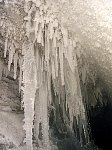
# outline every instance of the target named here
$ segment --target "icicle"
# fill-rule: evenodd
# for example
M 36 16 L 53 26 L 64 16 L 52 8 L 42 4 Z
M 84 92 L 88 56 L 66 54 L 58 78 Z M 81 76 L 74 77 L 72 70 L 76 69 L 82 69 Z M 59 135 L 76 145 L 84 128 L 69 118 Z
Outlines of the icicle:
M 13 56 L 15 52 L 14 43 L 12 42 L 9 52 L 9 56 L 8 67 L 9 72 L 11 68 L 12 59 L 13 61 Z
M 53 38 L 51 41 L 51 53 L 53 61 L 56 61 L 54 60 L 55 54 L 55 49 L 53 41 Z
M 48 34 L 47 27 L 45 25 L 45 58 L 46 62 L 48 62 L 47 58 L 48 46 L 48 42 L 47 40 L 48 36 L 47 38 Z
M 45 59 L 47 63 L 47 68 L 49 65 L 49 53 L 50 45 L 49 47 L 50 43 L 48 34 L 48 30 L 49 29 L 45 28 Z
M 41 24 L 39 24 L 39 28 L 37 36 L 37 41 L 38 43 L 42 43 L 41 39 L 42 41 L 42 31 Z
M 47 93 L 47 81 L 45 78 L 45 81 L 42 85 L 39 90 L 40 94 L 39 93 L 42 105 L 42 109 L 41 107 L 42 111 L 42 127 L 43 141 L 43 150 L 50 150 L 49 135 L 49 131 L 48 133 L 49 128 L 48 123 L 48 107 L 47 103 L 48 105 L 47 96 L 48 98 Z
M 22 77 L 22 69 L 23 61 L 23 57 L 21 56 L 20 55 L 19 62 L 20 71 L 19 76 L 19 93 L 21 89 Z M 17 57 L 18 57 L 18 56 L 17 55 Z M 16 72 L 16 71 L 15 70 L 15 72 Z
M 34 22 L 35 22 L 35 26 L 34 31 L 35 29 L 35 34 L 37 37 L 37 33 L 39 28 L 39 19 L 40 15 L 39 17 L 39 11 L 36 11 Z
M 61 82 L 63 86 L 64 84 L 64 78 L 63 65 L 63 45 L 60 41 L 60 43 L 59 46 L 60 44 L 59 49 L 59 55 L 60 63 L 61 77 Z
M 48 82 L 48 92 L 49 96 L 48 94 L 49 98 L 48 97 L 49 100 L 49 104 L 51 104 L 52 100 L 51 95 L 52 97 L 51 88 L 51 76 L 49 72 L 48 74 L 48 80 L 47 78 Z
M 5 44 L 4 53 L 4 57 L 6 57 L 6 55 L 8 47 L 8 39 L 9 31 L 7 31 L 5 40 Z
M 57 39 L 56 38 L 56 33 L 54 31 L 53 40 L 53 44 L 55 49 L 57 45 L 56 43 Z
M 67 46 L 68 48 L 68 33 L 67 28 L 66 30 L 63 26 L 63 28 L 61 28 L 63 36 L 64 44 L 65 49 Z
M 17 51 L 14 55 L 14 79 L 16 79 L 17 73 L 17 65 L 18 57 L 18 53 Z
M 58 29 L 56 27 L 55 32 L 55 36 L 57 40 L 58 38 Z
M 51 63 L 52 69 L 52 76 L 54 80 L 55 78 L 55 67 L 53 59 L 52 61 L 52 65 Z
M 67 97 L 66 99 L 66 112 L 68 108 L 68 106 Z
M 58 77 L 58 58 L 57 49 L 56 47 L 55 54 L 55 67 L 56 73 L 56 77 Z
M 72 71 L 74 72 L 74 68 L 73 55 L 73 44 L 71 39 L 69 39 L 69 48 L 67 52 L 67 59 L 69 63 L 69 65 Z
M 75 70 L 76 70 L 76 74 L 77 88 L 77 99 L 79 103 L 79 114 L 80 114 L 82 119 L 85 120 L 85 110 L 84 105 L 82 99 L 81 91 L 80 82 L 78 70 L 77 66 Z
M 57 33 L 57 39 L 59 42 L 60 38 L 60 32 L 58 28 Z
M 52 22 L 49 24 L 49 28 L 50 38 L 52 41 L 54 31 L 53 27 L 53 23 Z
M 41 43 L 43 47 L 44 45 L 44 36 L 42 31 Z
M 42 22 L 41 20 L 42 30 L 44 30 L 44 27 L 45 23 L 43 15 L 41 16 L 42 20 L 41 18 Z
M 61 100 L 60 95 L 59 93 L 59 104 L 61 104 Z
M 34 105 L 36 89 L 37 85 L 36 86 L 37 81 L 36 83 L 36 77 L 37 73 L 35 64 L 34 53 L 33 45 L 32 44 L 28 45 L 25 44 L 24 49 L 24 56 L 23 69 L 22 67 L 23 71 L 23 81 L 24 85 L 23 90 L 24 96 L 23 94 L 24 109 L 24 113 L 25 117 L 24 122 L 25 122 L 24 127 L 23 127 L 26 132 L 26 136 L 25 141 L 27 146 L 27 150 L 33 150 L 32 141 L 32 132 L 34 116 Z
M 38 49 L 36 49 L 36 53 L 35 57 L 36 61 L 37 75 L 37 82 L 36 80 L 37 84 L 37 88 L 35 100 L 35 120 L 33 121 L 35 121 L 34 125 L 35 129 L 34 127 L 35 131 L 35 137 L 38 142 L 39 142 L 39 124 L 42 123 L 42 105 L 40 97 L 39 99 L 40 93 L 39 95 L 40 91 L 40 88 L 42 84 L 42 72 L 40 59 L 38 53 Z
M 39 130 L 40 116 L 40 106 L 39 97 L 39 93 L 37 89 L 36 93 L 35 102 L 35 114 L 34 127 L 35 131 L 34 129 L 34 135 L 36 139 L 37 141 L 38 139 L 39 134 Z
M 3 68 L 3 64 L 1 60 L 0 61 L 0 81 L 2 77 Z

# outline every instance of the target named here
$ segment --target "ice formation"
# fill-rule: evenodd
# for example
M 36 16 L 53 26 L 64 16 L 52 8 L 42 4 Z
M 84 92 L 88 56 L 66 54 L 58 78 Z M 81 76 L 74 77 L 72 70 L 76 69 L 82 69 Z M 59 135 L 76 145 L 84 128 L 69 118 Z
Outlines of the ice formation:
M 5 44 L 4 53 L 4 57 L 8 57 L 8 66 L 9 72 L 13 63 L 14 65 L 14 79 L 16 79 L 18 75 L 17 71 L 19 67 L 19 85 L 23 92 L 23 99 L 22 101 L 24 109 L 24 125 L 23 127 L 26 133 L 25 142 L 27 146 L 27 150 L 33 150 L 33 143 L 32 139 L 34 133 L 35 135 L 38 141 L 40 147 L 45 150 L 50 150 L 49 128 L 48 107 L 52 104 L 51 81 L 52 80 L 54 88 L 55 95 L 59 95 L 59 105 L 63 99 L 66 94 L 66 109 L 69 108 L 70 122 L 71 129 L 73 125 L 73 117 L 76 116 L 78 122 L 78 117 L 80 116 L 83 125 L 85 129 L 87 125 L 83 123 L 86 119 L 84 105 L 82 101 L 78 69 L 77 65 L 76 52 L 76 48 L 77 42 L 74 37 L 60 22 L 56 14 L 51 11 L 49 4 L 43 1 L 32 1 L 26 0 L 24 6 L 24 10 L 26 14 L 24 18 L 24 26 L 15 26 L 13 21 L 7 18 L 7 21 L 3 22 L 2 27 L 4 26 Z M 40 130 L 40 123 L 42 127 L 42 141 L 38 138 Z M 12 4 L 10 3 L 6 3 L 6 8 Z M 83 74 L 83 81 L 84 82 L 86 74 Z M 4 12 L 4 18 L 7 17 Z M 21 42 L 22 36 L 24 40 Z M 18 32 L 20 27 L 22 29 Z M 33 133 L 33 127 L 35 132 Z
M 3 34 L 5 37 L 4 57 L 8 57 L 8 69 L 10 70 L 12 65 L 14 68 L 14 79 L 19 78 L 19 83 L 20 91 L 23 90 L 23 99 L 22 101 L 24 109 L 24 129 L 26 133 L 25 141 L 27 146 L 27 150 L 33 150 L 33 143 L 32 138 L 35 134 L 35 136 L 38 141 L 39 146 L 44 150 L 50 150 L 49 127 L 48 107 L 50 106 L 53 100 L 51 90 L 51 84 L 53 84 L 54 91 L 55 95 L 59 97 L 58 102 L 60 105 L 66 96 L 66 109 L 69 108 L 70 122 L 71 129 L 73 125 L 73 117 L 75 116 L 80 127 L 80 136 L 81 138 L 82 126 L 85 132 L 85 136 L 87 139 L 86 118 L 85 109 L 84 104 L 82 100 L 82 96 L 81 92 L 79 75 L 81 74 L 83 84 L 87 84 L 88 76 L 91 76 L 92 83 L 95 83 L 95 76 L 93 73 L 89 73 L 89 68 L 88 64 L 82 64 L 81 72 L 79 72 L 78 67 L 77 56 L 80 57 L 82 48 L 79 43 L 78 37 L 85 46 L 85 47 L 89 49 L 91 45 L 99 50 L 101 45 L 100 41 L 98 41 L 100 33 L 103 31 L 99 30 L 97 36 L 89 32 L 97 30 L 94 26 L 94 19 L 97 20 L 100 17 L 96 16 L 92 16 L 95 17 L 92 21 L 90 25 L 87 18 L 91 16 L 91 7 L 96 8 L 95 1 L 91 1 L 91 5 L 88 1 L 77 0 L 75 1 L 71 0 L 71 4 L 67 1 L 58 2 L 57 4 L 54 3 L 58 1 L 51 1 L 47 2 L 40 0 L 25 0 L 23 4 L 24 4 L 24 9 L 22 19 L 18 18 L 21 20 L 17 26 L 17 20 L 13 21 L 4 13 L 2 18 L 3 22 L 0 23 L 3 29 Z M 99 27 L 103 25 L 104 27 L 104 36 L 99 39 L 104 38 L 103 41 L 105 41 L 105 28 L 108 24 L 108 31 L 110 28 L 109 24 L 105 23 L 106 17 L 101 19 L 103 20 L 97 21 Z M 5 3 L 7 12 L 8 12 L 8 8 L 12 3 L 7 1 Z M 40 129 L 42 127 L 42 140 L 39 139 Z M 107 42 L 111 41 L 111 37 L 108 36 Z M 83 37 L 86 37 L 88 40 L 88 45 Z M 97 89 L 96 92 L 100 93 L 100 89 Z M 105 47 L 107 43 L 104 42 L 103 45 Z M 98 14 L 100 15 L 105 14 L 103 12 Z M 69 15 L 67 13 L 69 12 L 66 10 L 70 10 Z M 60 11 L 57 15 L 56 11 Z M 82 20 L 83 16 L 86 20 Z M 90 51 L 94 56 L 94 52 Z M 94 10 L 96 13 L 97 15 L 97 10 Z M 110 47 L 108 47 L 109 51 L 110 53 Z M 19 71 L 19 77 L 18 76 L 18 69 Z M 51 5 L 53 2 L 55 5 Z M 104 6 L 108 8 L 108 5 Z M 85 17 L 85 13 L 88 17 Z M 77 38 L 77 32 L 79 33 Z M 1 64 L 0 62 L 0 66 L 4 66 Z M 75 17 L 70 17 L 70 15 Z M 84 4 L 84 7 L 81 6 Z M 95 105 L 95 102 L 92 103 Z M 104 8 L 100 8 L 101 10 Z M 80 17 L 78 16 L 80 13 Z M 60 4 L 59 6 L 56 5 Z M 63 5 L 64 7 L 62 10 Z M 99 61 L 98 59 L 95 60 Z M 110 19 L 111 22 L 111 16 Z
M 76 53 L 76 42 L 74 38 L 70 34 L 69 36 L 68 30 L 63 27 L 59 22 L 55 15 L 49 12 L 49 6 L 44 2 L 39 2 L 31 1 L 34 3 L 30 3 L 30 1 L 26 1 L 25 8 L 27 15 L 25 18 L 26 24 L 26 33 L 28 40 L 26 49 L 26 53 L 24 53 L 24 62 L 27 66 L 23 68 L 23 76 L 24 78 L 23 83 L 27 88 L 24 87 L 24 99 L 23 97 L 24 107 L 26 112 L 28 111 L 32 108 L 30 120 L 25 112 L 26 136 L 26 143 L 31 149 L 31 141 L 32 135 L 31 131 L 34 125 L 30 123 L 31 126 L 28 125 L 28 120 L 32 122 L 34 115 L 36 115 L 36 133 L 38 138 L 39 131 L 39 127 L 40 123 L 42 124 L 43 146 L 42 144 L 43 149 L 47 149 L 50 150 L 49 136 L 48 111 L 48 106 L 51 102 L 51 97 L 49 85 L 52 79 L 53 81 L 55 92 L 55 94 L 59 95 L 59 98 L 62 94 L 62 90 L 61 92 L 62 87 L 66 87 L 64 91 L 66 93 L 67 105 L 69 109 L 70 117 L 71 124 L 70 122 L 71 128 L 73 123 L 73 116 L 77 116 L 77 119 L 79 114 L 84 121 L 85 119 L 85 113 L 84 106 L 82 101 L 78 70 L 77 66 Z M 68 65 L 68 69 L 70 66 L 71 73 L 67 70 L 66 65 Z M 35 100 L 36 90 L 38 93 Z M 30 97 L 28 93 L 32 94 L 31 100 Z M 37 104 L 34 109 L 34 105 L 35 102 Z M 28 106 L 28 104 L 33 106 L 30 108 Z M 29 70 L 26 73 L 25 77 L 25 70 Z M 32 63 L 31 58 L 34 59 Z M 35 114 L 34 110 L 37 112 Z M 28 130 L 30 130 L 28 134 Z M 36 79 L 35 77 L 36 74 Z

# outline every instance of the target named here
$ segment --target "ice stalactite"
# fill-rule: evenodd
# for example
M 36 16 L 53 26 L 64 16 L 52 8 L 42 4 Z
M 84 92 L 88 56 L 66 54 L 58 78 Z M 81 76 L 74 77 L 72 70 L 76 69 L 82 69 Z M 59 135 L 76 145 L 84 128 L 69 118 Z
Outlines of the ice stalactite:
M 23 98 L 24 114 L 25 118 L 24 119 L 24 129 L 26 133 L 26 135 L 25 142 L 27 146 L 27 150 L 33 150 L 32 141 L 32 135 L 33 135 L 32 131 L 34 124 L 33 125 L 34 117 L 34 106 L 36 90 L 36 65 L 34 57 L 34 52 L 32 43 L 29 47 L 29 43 L 28 46 L 25 44 L 24 45 L 23 51 L 24 57 L 23 66 L 22 70 L 23 68 L 23 84 L 24 82 L 23 91 Z
M 16 79 L 17 75 L 17 67 L 18 57 L 18 53 L 17 51 L 14 55 L 14 79 Z
M 8 68 L 10 72 L 12 61 L 13 61 L 13 57 L 15 53 L 15 51 L 14 44 L 13 39 L 9 48 L 9 55 Z
M 0 59 L 0 81 L 2 77 L 3 67 L 3 63 Z
M 48 118 L 48 89 L 47 91 L 48 85 L 47 72 L 44 70 L 43 69 L 42 64 L 43 66 L 42 62 L 43 63 L 41 59 L 42 59 L 40 55 L 39 56 L 39 51 L 38 47 L 35 47 L 35 54 L 37 74 L 37 85 L 35 101 L 35 115 L 34 124 L 35 134 L 34 134 L 36 139 L 38 140 L 39 147 L 46 150 L 50 150 L 49 140 L 49 136 L 48 129 L 49 131 Z
M 19 59 L 19 67 L 20 67 L 20 70 L 19 70 L 19 92 L 21 92 L 21 84 L 22 84 L 22 78 L 23 76 L 22 76 L 23 74 L 22 73 L 23 71 L 22 71 L 23 60 L 24 59 L 23 56 L 21 54 L 14 54 L 17 55 L 17 58 L 16 59 L 18 58 Z M 15 74 L 17 73 L 16 66 L 17 64 L 15 65 L 15 69 L 14 70 L 15 70 Z M 16 60 L 16 61 L 18 61 Z M 19 55 L 19 56 L 18 56 Z M 16 57 L 16 56 L 15 56 Z
M 4 57 L 6 57 L 6 55 L 8 47 L 8 40 L 9 32 L 7 31 L 5 40 L 5 44 L 4 53 Z
M 42 117 L 41 115 L 42 119 L 41 117 L 42 121 L 41 119 L 42 125 L 42 134 L 43 138 L 42 136 L 43 140 L 42 138 L 43 144 L 43 150 L 50 150 L 49 140 L 49 136 L 48 132 L 49 128 L 48 123 L 48 112 L 47 114 L 48 110 L 48 104 L 47 99 L 48 101 L 47 97 L 48 99 L 48 95 L 47 91 L 48 93 L 47 88 L 47 81 L 45 78 L 46 81 L 43 81 L 43 82 L 39 90 L 39 98 L 41 105 L 41 107 L 42 111 L 41 109 Z

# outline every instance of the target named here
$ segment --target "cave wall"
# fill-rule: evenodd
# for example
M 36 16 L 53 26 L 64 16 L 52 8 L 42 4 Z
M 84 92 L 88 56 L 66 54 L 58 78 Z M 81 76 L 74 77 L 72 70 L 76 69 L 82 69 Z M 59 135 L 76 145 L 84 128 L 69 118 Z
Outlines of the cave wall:
M 7 65 L 4 60 L 4 59 L 1 58 L 0 61 L 0 74 L 1 72 L 0 81 L 0 149 L 2 150 L 6 149 L 5 150 L 13 149 L 17 147 L 23 143 L 24 133 L 23 129 L 22 128 L 23 124 L 22 119 L 23 121 L 23 112 L 21 109 L 21 97 L 19 91 L 19 85 L 18 80 L 14 80 L 13 75 L 13 68 L 12 71 L 8 71 L 8 69 Z
M 1 108 L 8 110 L 6 109 L 17 111 L 17 110 L 20 111 L 21 109 L 21 94 L 19 92 L 19 85 L 18 80 L 14 80 L 13 67 L 12 68 L 10 72 L 8 69 L 7 64 L 6 64 L 4 59 L 2 59 L 2 55 L 1 54 L 0 63 L 0 67 L 1 65 L 0 70 L 1 68 L 0 73 L 0 108 L 3 109 Z

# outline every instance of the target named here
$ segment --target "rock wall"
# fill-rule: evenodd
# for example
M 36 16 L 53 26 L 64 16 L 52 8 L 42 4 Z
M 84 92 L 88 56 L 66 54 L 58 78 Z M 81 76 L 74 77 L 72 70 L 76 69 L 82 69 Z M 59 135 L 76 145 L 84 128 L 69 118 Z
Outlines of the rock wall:
M 7 64 L 4 63 L 4 60 L 0 60 L 0 64 L 2 64 L 1 71 L 0 88 L 0 136 L 1 134 L 0 141 L 1 150 L 7 150 L 11 149 L 15 147 L 18 147 L 23 143 L 24 133 L 22 128 L 23 124 L 22 119 L 23 121 L 23 113 L 21 110 L 21 100 L 18 85 L 18 81 L 13 79 L 13 73 L 8 71 Z

